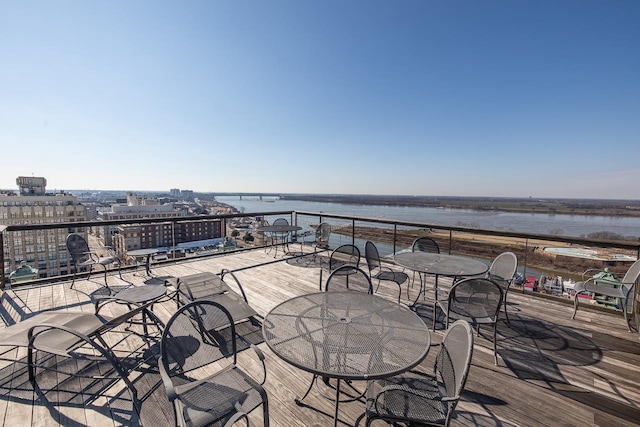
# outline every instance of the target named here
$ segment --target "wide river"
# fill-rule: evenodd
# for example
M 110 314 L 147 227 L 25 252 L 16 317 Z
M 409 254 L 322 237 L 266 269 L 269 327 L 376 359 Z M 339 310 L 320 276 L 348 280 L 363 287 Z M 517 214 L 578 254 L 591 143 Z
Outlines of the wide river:
M 502 230 L 540 234 L 555 234 L 567 236 L 585 237 L 594 232 L 605 231 L 625 236 L 640 237 L 640 217 L 622 217 L 575 215 L 530 213 L 492 212 L 458 209 L 422 208 L 415 207 L 362 205 L 286 200 L 264 198 L 260 200 L 254 197 L 230 197 L 217 197 L 218 201 L 232 206 L 244 213 L 294 210 L 299 211 L 322 212 L 330 214 L 339 214 L 371 218 L 380 218 L 403 221 L 421 222 L 435 225 L 450 226 L 467 226 L 493 230 Z

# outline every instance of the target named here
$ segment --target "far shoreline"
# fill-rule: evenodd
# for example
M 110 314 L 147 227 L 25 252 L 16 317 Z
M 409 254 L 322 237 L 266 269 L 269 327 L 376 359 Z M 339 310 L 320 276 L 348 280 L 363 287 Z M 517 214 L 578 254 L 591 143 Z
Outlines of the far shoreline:
M 395 206 L 459 209 L 483 211 L 495 211 L 525 213 L 539 213 L 576 215 L 640 217 L 640 200 L 561 199 L 517 198 L 475 197 L 431 196 L 336 195 L 331 194 L 284 194 L 278 197 L 283 200 L 291 200 L 362 205 Z

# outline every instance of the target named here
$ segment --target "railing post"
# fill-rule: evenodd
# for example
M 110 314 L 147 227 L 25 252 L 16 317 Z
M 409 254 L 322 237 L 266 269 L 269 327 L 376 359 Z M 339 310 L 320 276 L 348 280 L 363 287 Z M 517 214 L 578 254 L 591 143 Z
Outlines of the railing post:
M 172 234 L 172 250 L 171 248 L 172 255 L 172 259 L 175 260 L 176 258 L 176 251 L 175 232 L 175 226 L 176 222 L 174 221 L 171 222 Z
M 449 230 L 449 247 L 448 254 L 451 255 L 452 243 L 452 230 Z
M 5 275 L 4 264 L 5 266 L 4 259 L 4 232 L 6 228 L 6 226 L 0 225 L 0 270 L 1 274 L 0 275 L 0 289 L 3 290 L 5 289 Z
M 396 248 L 397 232 L 397 224 L 394 224 L 393 241 L 393 252 L 394 256 L 396 252 Z
M 522 293 L 526 292 L 525 291 L 525 287 L 524 284 L 526 283 L 527 271 L 527 264 L 528 244 L 528 238 L 525 238 L 524 258 L 523 275 L 523 280 Z
M 355 245 L 355 219 L 352 219 L 352 244 Z

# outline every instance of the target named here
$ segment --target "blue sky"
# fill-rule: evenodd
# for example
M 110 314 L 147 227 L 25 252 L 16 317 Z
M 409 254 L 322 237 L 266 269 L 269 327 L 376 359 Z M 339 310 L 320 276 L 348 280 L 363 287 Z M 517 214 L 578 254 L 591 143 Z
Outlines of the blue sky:
M 243 192 L 403 194 L 426 195 L 619 198 L 640 199 L 640 1 L 461 1 L 135 1 L 0 1 L 0 143 L 3 161 L 0 170 L 0 188 L 16 188 L 15 177 L 25 175 L 46 176 L 49 189 L 189 190 Z

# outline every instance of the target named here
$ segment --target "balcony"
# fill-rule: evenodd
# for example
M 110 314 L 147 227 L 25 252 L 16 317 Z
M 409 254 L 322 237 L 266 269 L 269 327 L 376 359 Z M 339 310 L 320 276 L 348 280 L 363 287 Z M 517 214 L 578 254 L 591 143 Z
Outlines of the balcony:
M 451 425 L 515 425 L 528 426 L 551 425 L 636 425 L 640 417 L 640 396 L 637 391 L 640 374 L 640 346 L 637 333 L 628 332 L 618 310 L 609 307 L 583 304 L 574 321 L 570 319 L 573 309 L 568 298 L 550 293 L 530 293 L 516 287 L 509 294 L 509 326 L 501 316 L 497 337 L 498 365 L 494 364 L 492 342 L 481 334 L 476 339 L 469 378 Z M 104 382 L 98 386 L 46 371 L 38 381 L 39 388 L 34 389 L 26 378 L 24 366 L 13 361 L 23 360 L 26 352 L 4 349 L 0 369 L 0 410 L 4 426 L 45 424 L 82 425 L 170 425 L 173 416 L 152 357 L 130 371 L 129 376 L 138 393 L 134 406 L 120 381 Z M 443 252 L 462 253 L 490 260 L 495 248 L 517 252 L 524 277 L 539 272 L 574 277 L 590 262 L 600 265 L 604 261 L 575 258 L 575 271 L 559 270 L 572 261 L 549 256 L 545 265 L 539 259 L 542 246 L 574 246 L 606 247 L 626 254 L 637 255 L 637 245 L 620 242 L 606 242 L 548 236 L 538 236 L 459 228 L 442 230 L 432 225 L 346 217 L 315 213 L 287 212 L 263 215 L 290 216 L 292 222 L 308 224 L 326 220 L 337 226 L 330 245 L 355 242 L 360 247 L 363 238 L 378 241 L 383 256 L 405 248 L 415 233 L 429 233 L 441 240 Z M 220 272 L 223 268 L 233 270 L 243 286 L 250 304 L 262 316 L 279 303 L 294 296 L 317 291 L 320 279 L 318 268 L 301 266 L 295 258 L 274 256 L 259 245 L 235 251 L 159 261 L 152 265 L 153 275 L 159 278 L 180 276 L 203 271 Z M 266 355 L 267 379 L 265 386 L 268 394 L 271 426 L 324 426 L 332 423 L 333 403 L 321 397 L 314 390 L 305 401 L 309 406 L 297 406 L 293 399 L 304 392 L 312 375 L 289 365 L 272 353 L 263 341 L 258 329 L 245 331 Z M 88 281 L 85 273 L 70 290 L 70 276 L 45 278 L 6 288 L 2 293 L 0 313 L 7 325 L 46 310 L 93 311 L 90 295 L 101 288 L 102 276 L 94 273 Z M 142 343 L 132 334 L 120 344 L 140 362 L 158 347 Z M 340 425 L 353 425 L 365 408 L 362 401 L 340 404 Z M 138 286 L 149 280 L 141 266 L 125 266 L 123 277 Z M 153 311 L 165 323 L 175 310 L 175 302 L 154 305 Z M 418 369 L 430 373 L 438 349 L 433 347 Z M 382 283 L 378 295 L 395 300 L 398 290 Z M 418 314 L 431 326 L 431 305 L 428 299 Z M 3 234 L 6 240 L 12 232 L 28 230 L 33 226 L 9 227 Z M 115 270 L 109 270 L 108 281 L 116 286 L 120 281 Z M 432 344 L 439 344 L 444 332 L 440 329 L 432 333 Z M 260 411 L 255 411 L 250 416 L 255 425 L 262 425 Z M 124 307 L 110 306 L 104 314 L 115 315 Z M 308 247 L 295 244 L 292 249 L 310 251 Z M 440 285 L 450 286 L 450 280 L 440 278 Z M 403 291 L 401 303 L 411 303 Z M 73 228 L 92 225 L 73 223 Z M 221 221 L 230 221 L 231 217 L 222 216 Z M 484 246 L 488 248 L 483 253 L 477 251 Z M 69 223 L 54 227 L 71 227 Z

